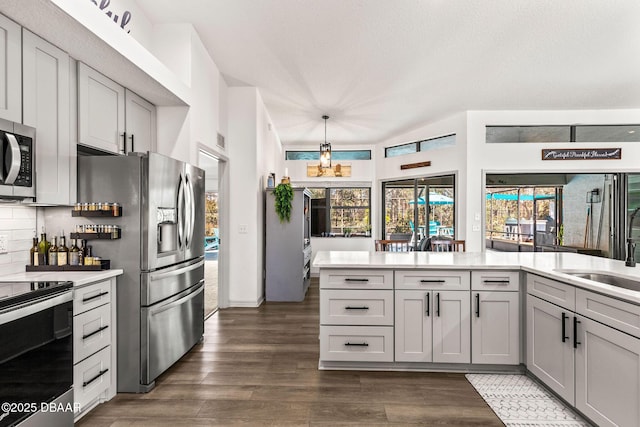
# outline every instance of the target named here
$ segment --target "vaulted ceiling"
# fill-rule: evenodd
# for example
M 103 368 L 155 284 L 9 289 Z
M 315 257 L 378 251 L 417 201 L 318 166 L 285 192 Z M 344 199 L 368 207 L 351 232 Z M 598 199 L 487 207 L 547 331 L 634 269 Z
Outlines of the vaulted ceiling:
M 136 0 L 152 23 L 192 22 L 229 86 L 258 86 L 283 144 L 316 144 L 325 138 L 322 114 L 328 114 L 327 137 L 330 142 L 344 144 L 376 143 L 419 126 L 464 110 L 596 109 L 640 108 L 640 1 L 634 0 L 210 0 Z

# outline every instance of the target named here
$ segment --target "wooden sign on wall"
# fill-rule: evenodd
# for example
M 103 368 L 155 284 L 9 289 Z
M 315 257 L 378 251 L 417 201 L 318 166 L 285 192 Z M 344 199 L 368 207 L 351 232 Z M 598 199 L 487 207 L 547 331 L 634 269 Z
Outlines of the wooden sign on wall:
M 414 168 L 427 167 L 431 165 L 431 161 L 422 161 L 424 162 L 420 162 L 408 164 L 404 164 L 400 166 L 401 170 L 412 169 Z
M 594 149 L 542 149 L 542 160 L 598 160 L 621 159 L 621 148 L 598 148 Z

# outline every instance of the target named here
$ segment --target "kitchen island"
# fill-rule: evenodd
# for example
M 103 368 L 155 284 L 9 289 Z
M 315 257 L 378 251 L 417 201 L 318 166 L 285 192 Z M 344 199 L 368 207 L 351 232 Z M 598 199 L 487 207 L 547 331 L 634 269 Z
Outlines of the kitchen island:
M 524 372 L 535 377 L 566 402 L 598 425 L 640 425 L 640 310 L 640 269 L 627 267 L 620 261 L 572 253 L 468 253 L 324 251 L 317 254 L 312 265 L 320 268 L 320 369 L 476 372 Z

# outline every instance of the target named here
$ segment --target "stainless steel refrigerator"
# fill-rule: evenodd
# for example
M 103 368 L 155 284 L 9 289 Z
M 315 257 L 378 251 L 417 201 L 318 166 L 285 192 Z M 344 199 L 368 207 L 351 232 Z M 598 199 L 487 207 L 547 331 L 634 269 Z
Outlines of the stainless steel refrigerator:
M 118 278 L 117 295 L 117 312 L 118 392 L 145 392 L 153 388 L 155 379 L 180 358 L 201 339 L 204 331 L 204 171 L 192 165 L 154 153 L 143 154 L 133 153 L 127 156 L 82 156 L 78 158 L 78 198 L 80 202 L 119 202 L 122 206 L 122 216 L 114 218 L 90 218 L 96 223 L 110 223 L 121 226 L 121 239 L 89 241 L 95 255 L 110 259 L 112 268 L 123 268 L 124 274 Z

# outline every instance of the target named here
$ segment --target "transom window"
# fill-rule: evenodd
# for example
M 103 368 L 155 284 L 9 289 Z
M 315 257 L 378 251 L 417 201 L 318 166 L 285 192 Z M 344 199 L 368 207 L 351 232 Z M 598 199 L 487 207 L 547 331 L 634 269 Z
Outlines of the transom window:
M 333 160 L 339 161 L 352 160 L 371 160 L 371 150 L 332 150 L 331 156 Z M 319 151 L 285 151 L 285 160 L 300 160 L 311 161 L 320 159 L 320 155 Z
M 385 157 L 392 157 L 415 153 L 418 152 L 444 148 L 447 147 L 454 146 L 456 142 L 456 135 L 454 134 L 449 135 L 412 142 L 395 146 L 385 148 Z
M 542 125 L 538 126 L 486 126 L 486 143 L 553 143 L 582 142 L 640 142 L 640 125 Z

